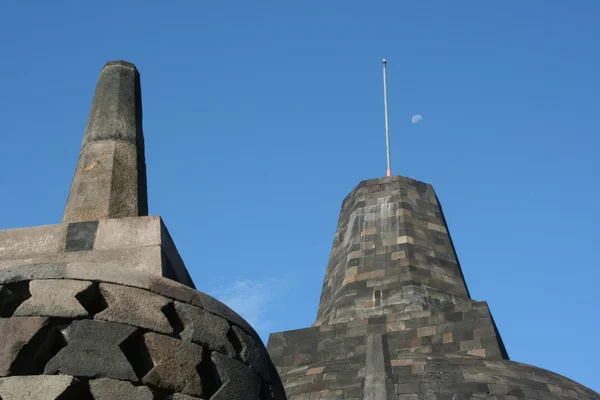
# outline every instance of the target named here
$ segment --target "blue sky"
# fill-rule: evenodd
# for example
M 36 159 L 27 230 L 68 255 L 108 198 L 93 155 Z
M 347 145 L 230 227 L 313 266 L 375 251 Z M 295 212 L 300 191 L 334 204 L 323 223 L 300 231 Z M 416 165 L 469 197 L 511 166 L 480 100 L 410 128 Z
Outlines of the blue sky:
M 0 229 L 60 222 L 99 71 L 107 60 L 124 59 L 135 63 L 141 72 L 151 215 L 162 215 L 199 289 L 224 300 L 254 324 L 266 342 L 269 332 L 308 327 L 313 323 L 342 199 L 359 181 L 385 175 L 381 58 L 387 57 L 393 172 L 433 184 L 440 197 L 473 299 L 488 301 L 512 359 L 553 370 L 600 391 L 597 373 L 599 321 L 597 287 L 600 276 L 597 252 L 600 220 L 598 212 L 600 55 L 598 50 L 600 3 L 594 0 L 464 1 L 391 1 L 387 2 L 187 1 L 20 1 L 4 0 L 0 5 Z M 424 116 L 419 124 L 410 123 L 415 113 Z

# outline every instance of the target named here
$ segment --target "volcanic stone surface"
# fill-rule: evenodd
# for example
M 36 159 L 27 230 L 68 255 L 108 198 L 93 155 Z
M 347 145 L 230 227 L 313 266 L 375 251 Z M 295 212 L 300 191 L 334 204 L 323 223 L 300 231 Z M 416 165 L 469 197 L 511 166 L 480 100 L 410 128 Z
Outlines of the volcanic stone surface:
M 600 399 L 598 394 L 566 378 L 542 369 L 510 361 L 487 303 L 471 299 L 452 243 L 441 207 L 431 185 L 403 177 L 396 176 L 361 182 L 344 200 L 325 277 L 316 320 L 312 327 L 270 334 L 268 350 L 290 400 L 335 399 L 375 400 L 496 399 Z
M 102 265 L 86 265 L 84 269 L 76 266 L 50 264 L 0 269 L 0 285 L 6 289 L 3 293 L 21 303 L 12 305 L 12 310 L 18 310 L 34 298 L 29 292 L 32 287 L 43 287 L 43 292 L 62 291 L 60 296 L 71 309 L 82 308 L 87 311 L 67 318 L 64 308 L 51 305 L 43 308 L 45 316 L 18 316 L 5 313 L 0 320 L 0 399 L 205 399 L 242 399 L 275 400 L 286 399 L 281 382 L 265 348 L 255 331 L 239 324 L 242 319 L 225 305 L 216 306 L 217 301 L 202 293 L 166 278 L 130 271 L 103 282 L 95 276 L 108 277 Z M 114 318 L 105 312 L 120 302 L 115 299 L 123 293 L 134 293 L 138 300 L 129 297 L 127 320 L 118 312 Z M 149 319 L 167 322 L 169 330 L 162 323 L 148 324 Z M 223 314 L 214 312 L 218 310 L 227 310 Z M 206 299 L 211 311 L 205 308 Z M 86 296 L 79 296 L 84 289 Z

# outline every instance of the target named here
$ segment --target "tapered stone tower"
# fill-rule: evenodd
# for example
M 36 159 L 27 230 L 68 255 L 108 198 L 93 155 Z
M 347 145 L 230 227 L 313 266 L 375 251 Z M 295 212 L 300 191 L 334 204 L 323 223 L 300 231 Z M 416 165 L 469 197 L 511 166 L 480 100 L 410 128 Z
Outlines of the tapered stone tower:
M 134 64 L 119 61 L 107 63 L 100 75 L 62 224 L 0 231 L 0 400 L 53 400 L 57 399 L 134 400 L 243 400 L 285 400 L 285 395 L 277 373 L 259 337 L 248 323 L 226 306 L 208 295 L 197 291 L 161 218 L 148 216 L 140 79 Z
M 487 304 L 470 298 L 436 193 L 430 185 L 403 177 L 395 176 L 361 182 L 344 200 L 325 277 L 315 325 L 308 328 L 271 334 L 267 348 L 284 384 L 289 400 L 338 399 L 389 400 L 446 399 L 600 399 L 600 395 L 562 376 L 532 366 L 510 361 Z

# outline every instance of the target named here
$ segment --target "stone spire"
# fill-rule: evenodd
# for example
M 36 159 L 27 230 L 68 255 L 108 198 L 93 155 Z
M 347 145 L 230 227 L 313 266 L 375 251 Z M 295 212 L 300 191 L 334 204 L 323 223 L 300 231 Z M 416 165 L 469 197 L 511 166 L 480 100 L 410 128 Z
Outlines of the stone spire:
M 323 287 L 316 324 L 346 322 L 354 319 L 397 312 L 437 309 L 466 301 L 470 298 L 443 214 L 432 186 L 407 178 L 396 176 L 385 179 L 365 181 L 356 187 L 344 200 Z
M 563 377 L 542 369 L 510 361 L 487 303 L 472 299 L 468 292 L 440 204 L 431 185 L 401 176 L 390 176 L 361 182 L 344 200 L 325 277 L 316 321 L 311 327 L 271 333 L 267 348 L 290 400 L 321 399 L 394 400 L 493 399 L 570 398 L 600 400 L 600 395 Z
M 0 399 L 56 400 L 73 399 L 106 400 L 118 399 L 209 400 L 287 400 L 278 374 L 259 336 L 245 320 L 224 304 L 204 293 L 194 290 L 194 284 L 162 219 L 158 216 L 148 216 L 142 128 L 140 78 L 134 64 L 119 61 L 107 63 L 100 74 L 70 194 L 62 223 L 0 231 Z
M 107 63 L 100 73 L 75 173 L 63 217 L 63 222 L 77 222 L 148 215 L 146 173 L 142 127 L 142 107 L 140 81 L 140 76 L 134 64 L 123 61 L 112 61 Z

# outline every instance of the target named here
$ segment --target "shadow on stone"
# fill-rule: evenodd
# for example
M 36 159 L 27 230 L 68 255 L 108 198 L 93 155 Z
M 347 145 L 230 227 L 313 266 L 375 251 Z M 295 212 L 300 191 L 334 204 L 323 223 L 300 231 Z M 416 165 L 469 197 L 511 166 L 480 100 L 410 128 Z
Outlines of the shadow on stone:
M 152 359 L 143 339 L 143 332 L 138 331 L 138 332 L 130 337 L 121 344 L 120 347 L 125 356 L 130 363 L 136 375 L 141 380 L 154 366 Z
M 197 366 L 197 371 L 202 383 L 203 393 L 202 397 L 206 399 L 210 399 L 219 389 L 222 385 L 222 381 L 216 367 L 211 358 L 211 351 L 204 348 L 202 360 L 198 367 Z
M 75 399 L 80 400 L 95 400 L 91 394 L 89 388 L 89 383 L 87 379 L 83 379 L 79 378 L 77 382 L 70 386 L 59 396 L 54 400 L 71 400 Z
M 67 344 L 60 332 L 61 324 L 56 322 L 48 324 L 38 331 L 34 337 L 21 349 L 11 368 L 11 375 L 15 376 L 32 375 L 44 374 L 44 369 L 49 360 L 53 358 L 59 351 L 67 345 Z
M 75 296 L 81 305 L 87 310 L 91 319 L 98 313 L 108 308 L 108 305 L 103 297 L 100 292 L 98 287 L 98 283 L 94 282 L 87 290 L 81 292 Z
M 233 346 L 235 353 L 235 359 L 242 362 L 242 358 L 241 354 L 243 350 L 243 346 L 240 340 L 236 334 L 235 333 L 232 327 L 231 326 L 229 330 L 227 333 L 227 337 Z
M 31 297 L 31 294 L 29 290 L 29 281 L 14 283 L 0 286 L 0 317 L 5 318 L 11 317 L 17 308 L 25 301 Z
M 171 302 L 165 306 L 162 311 L 166 317 L 173 329 L 173 333 L 176 337 L 180 338 L 180 334 L 185 328 L 183 323 L 176 311 L 175 307 L 174 302 Z

